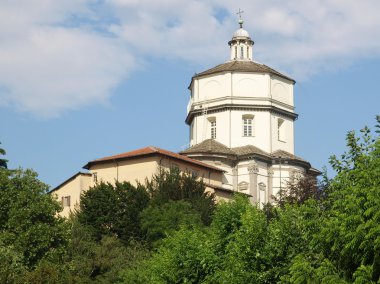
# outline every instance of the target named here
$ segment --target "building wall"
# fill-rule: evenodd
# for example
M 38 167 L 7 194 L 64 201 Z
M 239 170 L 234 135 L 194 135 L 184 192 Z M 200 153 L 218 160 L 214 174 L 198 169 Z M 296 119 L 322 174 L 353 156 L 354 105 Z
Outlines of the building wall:
M 191 174 L 195 174 L 204 181 L 207 191 L 214 192 L 212 188 L 206 186 L 209 184 L 215 187 L 221 187 L 223 180 L 223 173 L 204 168 L 195 164 L 187 163 L 183 161 L 170 158 L 164 158 L 160 156 L 152 156 L 150 157 L 144 157 L 116 162 L 112 161 L 94 165 L 89 169 L 90 175 L 79 175 L 74 179 L 67 182 L 53 193 L 59 201 L 65 196 L 70 196 L 70 206 L 65 206 L 60 214 L 61 216 L 68 217 L 70 212 L 79 206 L 81 193 L 100 182 L 108 182 L 113 184 L 117 181 L 122 182 L 127 181 L 136 186 L 138 181 L 144 185 L 146 178 L 151 180 L 151 177 L 159 172 L 160 168 L 168 170 L 172 167 L 178 167 L 183 172 Z
M 257 196 L 255 201 L 252 197 L 252 202 L 256 202 L 260 205 L 273 201 L 273 196 L 276 196 L 280 189 L 285 189 L 290 181 L 292 181 L 296 175 L 305 175 L 305 169 L 299 166 L 291 165 L 284 161 L 281 161 L 281 166 L 279 163 L 279 159 L 275 160 L 275 166 L 274 164 L 255 159 L 239 161 L 236 165 L 227 159 L 224 158 L 199 156 L 193 157 L 211 165 L 215 165 L 224 170 L 222 187 L 226 189 L 247 194 L 253 196 L 253 195 Z M 231 194 L 221 192 L 221 196 L 227 195 L 230 200 Z M 251 170 L 252 165 L 255 165 L 256 171 Z M 256 174 L 256 179 L 251 178 Z M 253 180 L 257 183 L 252 184 Z M 251 191 L 255 190 L 256 194 Z
M 59 202 L 62 202 L 62 197 L 70 197 L 70 206 L 65 206 L 63 204 L 63 209 L 60 213 L 61 216 L 68 217 L 70 213 L 75 211 L 75 209 L 79 209 L 80 197 L 82 192 L 86 190 L 90 187 L 91 179 L 92 179 L 90 175 L 80 174 L 74 178 L 52 193 L 56 198 Z
M 190 145 L 196 145 L 207 139 L 211 139 L 211 121 L 216 120 L 216 140 L 221 143 L 229 147 L 237 147 L 252 144 L 269 153 L 279 149 L 294 153 L 294 120 L 288 116 L 281 115 L 269 110 L 235 110 L 222 109 L 216 112 L 212 110 L 214 107 L 226 105 L 238 106 L 242 108 L 246 107 L 274 107 L 294 114 L 293 82 L 268 74 L 227 72 L 222 74 L 216 74 L 194 79 L 191 90 L 191 97 L 188 107 L 188 112 L 192 110 L 202 111 L 202 114 L 195 115 L 190 126 Z M 251 137 L 243 137 L 242 128 L 242 115 L 254 115 L 254 135 Z M 278 140 L 278 119 L 284 119 L 284 139 Z
M 159 173 L 160 167 L 167 170 L 173 167 L 178 167 L 180 171 L 191 174 L 195 173 L 199 178 L 203 178 L 204 182 L 217 186 L 221 186 L 222 182 L 222 175 L 221 173 L 206 169 L 195 164 L 187 163 L 183 161 L 174 159 L 168 157 L 154 156 L 146 157 L 122 161 L 117 164 L 113 162 L 95 165 L 91 167 L 90 171 L 92 174 L 96 173 L 98 182 L 107 182 L 114 183 L 116 180 L 121 181 L 129 181 L 132 185 L 137 185 L 137 181 L 144 184 L 146 178 L 150 179 L 155 174 Z M 95 180 L 92 178 L 91 186 L 95 185 Z

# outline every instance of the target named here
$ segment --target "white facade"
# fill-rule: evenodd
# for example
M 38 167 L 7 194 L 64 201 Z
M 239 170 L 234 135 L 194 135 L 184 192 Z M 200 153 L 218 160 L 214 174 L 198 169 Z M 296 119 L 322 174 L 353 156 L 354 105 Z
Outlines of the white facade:
M 276 194 L 296 173 L 309 173 L 316 176 L 320 172 L 310 167 L 309 163 L 294 155 L 294 122 L 298 116 L 294 111 L 294 80 L 267 66 L 253 61 L 253 42 L 246 31 L 242 27 L 242 21 L 239 28 L 234 34 L 232 39 L 229 43 L 230 49 L 230 60 L 215 67 L 198 74 L 193 77 L 189 87 L 191 96 L 187 109 L 187 116 L 186 121 L 190 127 L 190 148 L 181 153 L 217 166 L 226 171 L 223 180 L 223 187 L 237 191 L 248 193 L 252 196 L 252 201 L 260 204 L 270 202 L 272 195 Z
M 229 147 L 237 147 L 252 144 L 268 152 L 272 152 L 279 149 L 294 154 L 294 120 L 296 116 L 294 112 L 293 83 L 280 78 L 275 78 L 269 74 L 260 74 L 231 71 L 223 74 L 211 75 L 206 77 L 194 78 L 191 89 L 191 97 L 188 109 L 188 114 L 195 110 L 200 110 L 190 122 L 191 128 L 190 146 L 196 145 L 207 139 L 211 138 L 211 122 L 216 120 L 216 140 Z M 243 127 L 243 118 L 252 116 L 252 134 L 244 136 Z M 284 136 L 278 137 L 278 119 L 285 121 L 282 124 Z M 294 115 L 294 117 L 272 111 L 276 108 Z M 219 107 L 225 107 L 224 111 L 212 111 Z M 229 110 L 226 106 L 230 106 Z

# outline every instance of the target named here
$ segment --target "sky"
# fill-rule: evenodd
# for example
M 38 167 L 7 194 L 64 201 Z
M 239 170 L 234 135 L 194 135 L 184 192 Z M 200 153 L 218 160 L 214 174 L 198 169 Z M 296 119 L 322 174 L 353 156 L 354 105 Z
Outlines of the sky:
M 350 130 L 358 131 L 365 125 L 374 126 L 376 114 L 380 114 L 380 95 L 378 90 L 380 81 L 380 0 L 311 0 L 307 1 L 249 0 L 234 1 L 230 0 L 162 0 L 158 1 L 134 0 L 5 0 L 0 2 L 0 136 L 1 148 L 6 149 L 9 168 L 33 168 L 42 180 L 53 188 L 82 169 L 87 161 L 152 145 L 177 152 L 188 147 L 188 126 L 184 123 L 189 95 L 188 86 L 193 75 L 230 59 L 228 43 L 238 26 L 238 8 L 243 10 L 244 27 L 255 42 L 253 54 L 254 60 L 267 65 L 295 79 L 295 105 L 299 117 L 295 124 L 295 154 L 309 161 L 318 169 L 328 165 L 329 156 L 342 154 L 345 149 L 345 135 Z

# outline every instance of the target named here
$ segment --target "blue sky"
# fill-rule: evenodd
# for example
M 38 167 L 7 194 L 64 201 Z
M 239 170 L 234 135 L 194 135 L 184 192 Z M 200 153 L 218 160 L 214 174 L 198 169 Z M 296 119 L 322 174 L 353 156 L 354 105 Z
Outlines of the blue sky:
M 24 1 L 19 0 L 0 3 L 0 141 L 7 152 L 10 167 L 32 168 L 39 173 L 41 180 L 54 187 L 81 169 L 89 160 L 152 145 L 179 152 L 188 142 L 188 129 L 184 122 L 189 94 L 187 88 L 193 74 L 229 60 L 229 49 L 227 44 L 237 27 L 237 4 L 230 0 L 210 1 L 177 0 L 149 1 L 117 0 L 101 1 L 89 0 L 67 1 L 49 0 Z M 327 165 L 329 155 L 344 152 L 346 132 L 352 129 L 358 130 L 365 125 L 373 126 L 375 115 L 380 113 L 380 95 L 378 91 L 380 71 L 380 19 L 377 14 L 380 9 L 380 2 L 375 0 L 351 1 L 273 1 L 242 1 L 238 4 L 244 11 L 245 27 L 255 42 L 254 60 L 268 65 L 294 78 L 297 82 L 295 88 L 296 108 L 299 118 L 296 122 L 296 154 L 308 160 L 317 168 Z

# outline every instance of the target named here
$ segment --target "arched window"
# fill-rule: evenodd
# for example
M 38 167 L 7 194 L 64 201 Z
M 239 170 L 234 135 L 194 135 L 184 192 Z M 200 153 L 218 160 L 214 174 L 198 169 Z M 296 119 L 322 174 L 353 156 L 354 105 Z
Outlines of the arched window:
M 235 59 L 237 59 L 237 46 L 235 46 Z
M 278 118 L 277 125 L 277 132 L 278 140 L 281 141 L 285 141 L 285 127 L 284 122 L 286 121 L 282 120 L 284 119 Z
M 249 137 L 254 136 L 254 116 L 252 115 L 243 115 L 242 118 L 242 135 L 245 137 Z
M 244 57 L 244 48 L 245 47 L 241 46 L 241 50 L 239 51 L 241 51 L 240 58 L 243 59 Z
M 247 60 L 249 57 L 249 46 L 247 46 Z

